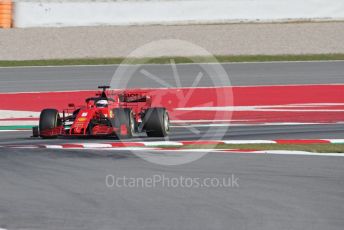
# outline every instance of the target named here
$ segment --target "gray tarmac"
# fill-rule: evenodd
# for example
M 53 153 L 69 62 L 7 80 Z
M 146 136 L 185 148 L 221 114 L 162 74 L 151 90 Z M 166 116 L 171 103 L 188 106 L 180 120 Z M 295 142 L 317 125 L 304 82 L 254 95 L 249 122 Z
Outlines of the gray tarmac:
M 314 62 L 248 63 L 242 63 L 222 64 L 223 70 L 222 75 L 215 75 L 215 71 L 220 68 L 219 64 L 193 64 L 177 65 L 178 74 L 179 74 L 180 84 L 177 83 L 173 74 L 173 69 L 171 65 L 161 65 L 123 66 L 120 68 L 125 70 L 124 74 L 116 72 L 118 65 L 102 66 L 56 67 L 33 67 L 11 68 L 0 68 L 0 92 L 17 92 L 69 90 L 85 90 L 94 89 L 99 85 L 110 84 L 112 79 L 128 79 L 128 82 L 119 84 L 118 87 L 124 88 L 161 87 L 166 86 L 142 73 L 143 70 L 159 78 L 173 87 L 191 87 L 200 72 L 204 74 L 196 86 L 201 87 L 234 85 L 235 86 L 270 85 L 316 84 L 340 84 L 344 83 L 344 61 L 336 62 Z
M 199 160 L 189 164 L 177 166 L 162 166 L 147 162 L 128 151 L 83 151 L 71 150 L 67 151 L 42 149 L 28 150 L 5 149 L 0 151 L 0 228 L 12 229 L 148 229 L 152 230 L 171 229 L 260 229 L 264 230 L 287 229 L 303 229 L 322 230 L 343 229 L 344 223 L 343 215 L 344 207 L 344 157 L 296 156 L 274 156 L 270 155 L 210 153 Z M 182 184 L 180 177 L 203 181 L 207 178 L 215 179 L 215 183 L 202 187 L 194 183 Z M 131 180 L 141 180 L 155 180 L 154 185 L 142 182 L 133 182 L 139 185 L 129 184 Z M 160 152 L 160 156 L 178 157 L 181 153 L 172 153 Z M 229 180 L 223 187 L 217 185 L 217 181 Z M 164 184 L 160 181 L 164 177 Z

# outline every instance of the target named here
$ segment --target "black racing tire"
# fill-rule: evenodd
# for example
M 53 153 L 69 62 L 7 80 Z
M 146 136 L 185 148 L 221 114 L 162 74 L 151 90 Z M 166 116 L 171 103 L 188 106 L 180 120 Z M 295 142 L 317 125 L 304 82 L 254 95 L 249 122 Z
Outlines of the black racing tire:
M 39 126 L 40 137 L 45 138 L 57 138 L 57 135 L 51 136 L 45 136 L 41 134 L 43 130 L 53 129 L 61 125 L 62 125 L 61 118 L 60 118 L 58 110 L 54 109 L 43 109 L 40 115 Z
M 131 109 L 127 108 L 117 108 L 113 110 L 114 118 L 113 126 L 114 125 L 117 129 L 118 127 L 118 132 L 116 133 L 118 138 L 121 139 L 131 138 L 135 132 L 135 121 L 133 113 Z M 122 133 L 121 128 L 122 125 L 125 125 L 126 127 L 127 132 L 126 133 Z
M 143 119 L 145 129 L 148 137 L 165 137 L 169 135 L 170 129 L 170 122 L 168 113 L 166 109 L 164 108 L 151 108 L 147 110 Z

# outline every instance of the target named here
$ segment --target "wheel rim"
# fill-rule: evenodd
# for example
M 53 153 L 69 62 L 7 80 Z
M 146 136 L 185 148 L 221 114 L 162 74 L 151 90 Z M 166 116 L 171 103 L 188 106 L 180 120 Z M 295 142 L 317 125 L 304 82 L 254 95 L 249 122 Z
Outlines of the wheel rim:
M 131 133 L 133 133 L 135 129 L 135 123 L 132 113 L 130 115 L 130 125 Z
M 165 113 L 164 126 L 165 131 L 168 132 L 169 132 L 169 118 L 168 113 Z

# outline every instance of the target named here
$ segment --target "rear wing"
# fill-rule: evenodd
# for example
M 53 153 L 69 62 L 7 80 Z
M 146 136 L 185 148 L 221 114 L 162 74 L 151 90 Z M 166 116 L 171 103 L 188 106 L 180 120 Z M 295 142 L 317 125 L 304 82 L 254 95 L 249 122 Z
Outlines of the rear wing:
M 151 97 L 149 95 L 139 92 L 141 93 L 130 93 L 126 92 L 124 93 L 118 94 L 118 96 L 119 102 L 130 103 L 146 102 L 150 102 L 151 101 Z

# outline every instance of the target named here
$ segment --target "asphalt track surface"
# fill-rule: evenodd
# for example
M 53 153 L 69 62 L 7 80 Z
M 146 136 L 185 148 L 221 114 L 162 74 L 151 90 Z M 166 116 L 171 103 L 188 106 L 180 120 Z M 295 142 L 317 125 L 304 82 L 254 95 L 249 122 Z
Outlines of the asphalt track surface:
M 119 66 L 111 65 L 109 66 L 91 66 L 69 67 L 44 67 L 0 68 L 0 92 L 17 92 L 40 91 L 73 90 L 86 90 L 93 89 L 101 84 L 109 84 Z M 304 84 L 329 84 L 344 83 L 344 61 L 336 62 L 309 62 L 283 63 L 244 63 L 222 64 L 226 74 L 218 77 L 229 78 L 232 86 L 269 85 Z M 140 71 L 144 70 L 156 76 L 173 86 L 179 87 L 176 83 L 171 65 L 145 65 L 139 67 L 131 76 L 120 76 L 123 78 L 130 78 L 128 85 L 122 86 L 131 88 L 140 87 L 165 87 L 158 82 L 151 79 Z M 216 66 L 219 64 L 205 64 L 201 65 L 195 64 L 178 65 L 177 69 L 180 76 L 181 86 L 186 87 L 191 87 L 199 72 L 212 73 L 212 66 Z M 214 84 L 211 77 L 205 76 L 201 80 L 197 86 L 213 86 Z M 138 68 L 127 66 L 128 71 Z M 215 86 L 229 86 L 227 84 Z
M 114 152 L 33 150 L 12 150 L 1 151 L 0 158 L 1 187 L 0 200 L 1 204 L 0 215 L 1 227 L 9 229 L 149 229 L 153 230 L 168 229 L 317 229 L 342 229 L 344 225 L 343 213 L 344 209 L 343 179 L 344 165 L 344 157 L 281 156 L 211 153 L 197 161 L 186 165 L 169 167 L 152 164 L 136 157 L 129 151 Z M 232 173 L 239 180 L 231 187 L 196 188 L 168 187 L 161 184 L 153 188 L 130 188 L 106 186 L 106 175 L 113 175 L 119 178 L 124 176 L 150 178 L 158 175 L 173 178 L 185 177 L 194 178 L 223 178 L 232 177 Z M 169 153 L 158 153 L 164 155 Z
M 344 157 L 238 154 L 210 153 L 199 160 L 186 165 L 172 166 L 163 166 L 150 163 L 138 157 L 131 151 L 55 150 L 41 149 L 16 149 L 0 148 L 0 228 L 13 229 L 261 229 L 343 229 L 344 195 Z M 2 92 L 92 89 L 96 85 L 107 82 L 111 79 L 114 66 L 98 67 L 0 68 L 0 85 Z M 343 83 L 344 62 L 332 62 L 312 63 L 241 64 L 225 65 L 226 69 L 230 67 L 232 85 L 269 85 Z M 330 138 L 344 138 L 343 125 L 329 125 L 230 127 L 225 135 L 225 139 Z M 159 184 L 154 187 L 106 187 L 106 175 L 118 177 L 136 177 L 151 178 L 158 175 L 167 178 L 237 178 L 237 183 L 231 187 L 187 188 L 182 186 L 170 187 Z M 99 142 L 99 140 L 47 140 L 31 139 L 28 132 L 1 132 L 0 137 L 0 144 L 76 142 L 80 141 Z M 184 69 L 187 77 L 182 79 L 182 86 L 191 85 L 198 71 L 195 66 L 182 65 L 177 68 Z M 187 129 L 175 128 L 172 140 L 198 138 Z M 153 73 L 164 71 L 165 66 L 145 66 Z M 160 156 L 176 157 L 184 153 L 158 152 Z M 143 85 L 146 80 L 137 78 L 130 86 Z M 208 86 L 209 82 L 203 81 L 200 86 Z M 204 128 L 200 128 L 202 134 Z

